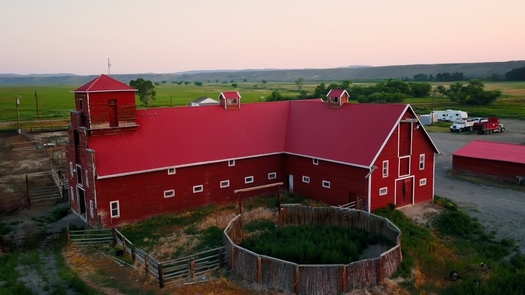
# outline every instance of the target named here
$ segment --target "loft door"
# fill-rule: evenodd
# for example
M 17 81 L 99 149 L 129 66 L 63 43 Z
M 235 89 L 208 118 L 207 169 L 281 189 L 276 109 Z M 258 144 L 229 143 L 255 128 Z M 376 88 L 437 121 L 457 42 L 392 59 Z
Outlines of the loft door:
M 117 105 L 117 101 L 115 100 L 110 100 L 108 103 L 108 107 L 109 126 L 112 127 L 117 127 L 118 125 L 118 120 Z

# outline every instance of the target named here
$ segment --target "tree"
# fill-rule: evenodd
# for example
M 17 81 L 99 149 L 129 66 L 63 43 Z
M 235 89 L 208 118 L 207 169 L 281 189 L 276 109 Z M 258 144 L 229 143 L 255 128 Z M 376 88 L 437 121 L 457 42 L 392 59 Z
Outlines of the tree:
M 140 101 L 147 107 L 149 107 L 156 98 L 156 94 L 155 87 L 151 81 L 149 80 L 144 80 L 143 78 L 139 78 L 136 80 L 131 80 L 130 82 L 130 86 L 138 90 L 137 93 L 139 96 Z
M 420 74 L 417 74 L 413 76 L 413 80 L 418 81 L 429 81 L 429 79 L 427 75 L 423 73 L 418 73 Z
M 238 84 L 236 83 L 232 83 L 232 87 L 235 88 L 239 87 L 238 86 Z
M 299 91 L 301 91 L 304 83 L 304 79 L 302 78 L 297 78 L 299 79 L 295 80 L 295 83 L 298 88 Z
M 458 82 L 450 85 L 448 89 L 443 86 L 438 86 L 437 91 L 442 94 L 446 96 L 453 101 L 461 104 L 470 105 L 488 105 L 495 101 L 498 97 L 502 96 L 500 91 L 484 91 L 484 85 L 481 81 L 477 80 L 471 80 L 468 85 L 464 85 Z
M 427 83 L 409 83 L 409 86 L 412 92 L 415 97 L 420 98 L 424 97 L 429 96 L 430 92 L 432 88 L 431 84 Z
M 198 86 L 202 86 L 203 84 L 203 83 L 199 81 L 196 81 L 195 83 L 194 81 L 194 85 Z
M 269 97 L 266 97 L 266 101 L 278 101 L 285 100 L 285 98 L 278 90 L 274 90 Z
M 505 76 L 506 80 L 511 81 L 525 81 L 525 67 L 520 67 L 522 68 L 517 68 L 513 69 L 505 74 Z

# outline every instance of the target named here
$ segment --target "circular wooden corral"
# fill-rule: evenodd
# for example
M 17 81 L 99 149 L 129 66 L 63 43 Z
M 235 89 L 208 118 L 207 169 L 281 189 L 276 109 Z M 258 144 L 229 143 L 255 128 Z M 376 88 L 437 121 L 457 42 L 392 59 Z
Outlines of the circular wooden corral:
M 300 205 L 282 205 L 280 219 L 280 225 L 306 225 L 329 226 L 342 226 L 356 228 L 382 235 L 394 242 L 395 246 L 376 257 L 371 259 L 365 259 L 347 264 L 313 265 L 302 265 L 255 253 L 237 245 L 242 241 L 242 214 L 237 215 L 229 224 L 225 230 L 225 242 L 226 264 L 234 272 L 247 280 L 264 286 L 268 288 L 296 294 L 338 294 L 347 292 L 353 289 L 367 287 L 378 284 L 382 279 L 391 277 L 395 272 L 402 259 L 400 237 L 401 239 L 401 230 L 387 219 L 364 211 L 334 207 L 311 207 Z

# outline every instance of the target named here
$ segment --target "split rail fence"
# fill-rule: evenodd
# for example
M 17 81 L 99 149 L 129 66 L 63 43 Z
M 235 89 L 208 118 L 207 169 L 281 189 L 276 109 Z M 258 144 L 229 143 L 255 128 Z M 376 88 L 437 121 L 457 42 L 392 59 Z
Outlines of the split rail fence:
M 239 246 L 243 239 L 243 228 L 242 215 L 237 215 L 229 224 L 225 230 L 226 258 L 226 264 L 232 271 L 248 281 L 254 282 L 271 289 L 283 291 L 287 293 L 304 294 L 338 294 L 347 292 L 353 289 L 367 287 L 378 284 L 382 279 L 392 276 L 401 262 L 402 258 L 400 239 L 401 231 L 387 219 L 363 211 L 332 207 L 315 208 L 298 205 L 282 205 L 279 224 L 283 226 L 292 224 L 297 225 L 341 226 L 357 228 L 383 235 L 393 242 L 395 246 L 373 259 L 366 259 L 346 264 L 314 265 L 302 265 L 255 253 Z
M 117 229 L 103 229 L 71 230 L 67 229 L 67 244 L 68 248 L 75 246 L 81 247 L 99 244 L 111 244 L 115 247 L 121 248 L 123 252 L 130 256 L 133 262 L 132 267 L 136 268 L 137 264 L 143 267 L 146 272 L 157 280 L 161 289 L 167 284 L 184 282 L 194 280 L 207 280 L 206 274 L 214 270 L 218 269 L 224 265 L 224 247 L 217 248 L 193 254 L 189 256 L 171 260 L 160 262 L 142 249 L 136 246 L 129 240 Z M 123 265 L 123 261 L 110 256 L 110 258 Z

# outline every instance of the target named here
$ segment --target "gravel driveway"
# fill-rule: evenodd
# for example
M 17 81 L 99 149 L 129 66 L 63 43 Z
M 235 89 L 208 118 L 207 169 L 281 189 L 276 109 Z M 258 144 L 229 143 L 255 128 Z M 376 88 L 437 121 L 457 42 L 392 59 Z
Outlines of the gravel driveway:
M 482 135 L 467 133 L 429 133 L 441 154 L 436 157 L 435 194 L 453 201 L 462 209 L 469 213 L 469 215 L 478 219 L 488 232 L 495 231 L 497 239 L 514 239 L 520 248 L 522 253 L 525 253 L 525 193 L 517 190 L 505 189 L 482 185 L 454 179 L 446 174 L 452 167 L 452 154 L 472 140 L 481 140 L 525 144 L 525 121 L 515 120 L 502 120 L 507 130 L 503 133 L 497 133 L 490 135 Z

